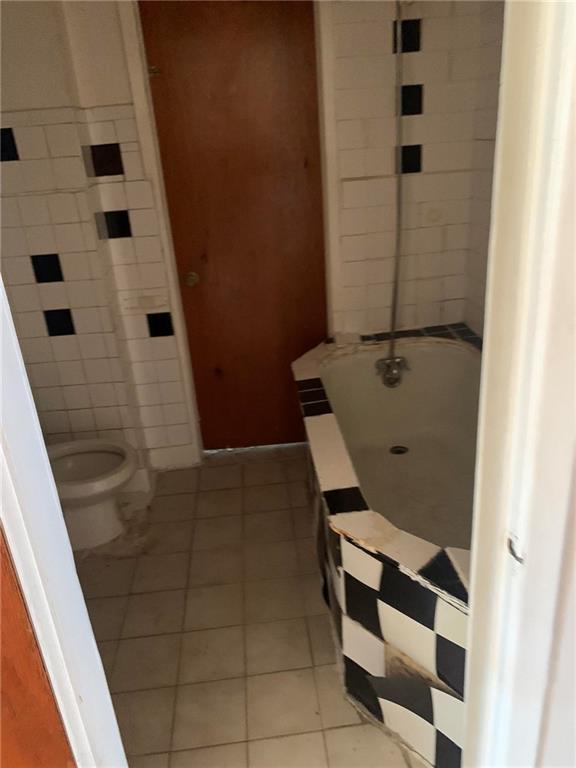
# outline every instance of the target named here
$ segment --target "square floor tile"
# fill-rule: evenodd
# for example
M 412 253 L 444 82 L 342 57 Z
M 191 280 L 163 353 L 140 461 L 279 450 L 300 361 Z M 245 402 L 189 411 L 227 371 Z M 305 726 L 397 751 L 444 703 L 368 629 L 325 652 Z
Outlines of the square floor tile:
M 372 725 L 360 725 L 325 731 L 325 736 L 330 768 L 383 768 L 405 768 L 405 763 L 399 747 L 382 731 Z
M 243 586 L 239 584 L 229 584 L 194 588 L 189 590 L 187 598 L 185 624 L 185 631 L 239 625 L 243 623 Z
M 150 523 L 160 523 L 181 521 L 191 519 L 194 515 L 196 504 L 196 494 L 189 493 L 158 496 L 152 501 L 150 513 Z
M 192 535 L 192 522 L 188 521 L 179 521 L 177 522 L 167 522 L 150 525 L 149 528 L 147 552 L 151 554 L 166 554 L 176 552 L 185 552 L 190 551 Z
M 306 615 L 310 616 L 328 613 L 328 607 L 324 599 L 322 589 L 322 582 L 318 574 L 313 573 L 301 577 L 301 586 L 304 597 L 305 609 Z
M 280 483 L 285 483 L 287 479 L 284 465 L 280 462 L 272 461 L 256 462 L 245 464 L 243 468 L 244 472 L 244 482 L 245 486 L 251 486 L 266 485 Z
M 250 542 L 265 542 L 290 540 L 294 539 L 294 532 L 291 513 L 290 510 L 281 510 L 277 511 L 246 514 L 244 518 L 244 540 Z
M 248 743 L 249 755 L 249 768 L 327 768 L 328 764 L 325 751 L 324 740 L 321 733 L 308 733 L 291 736 L 285 736 L 257 741 L 252 741 Z
M 177 693 L 172 749 L 176 750 L 244 741 L 246 736 L 245 683 L 244 678 L 214 682 L 200 683 L 192 685 L 180 686 Z
M 157 487 L 157 494 L 162 495 L 188 493 L 194 493 L 198 488 L 198 468 L 190 468 L 164 472 L 159 475 Z
M 242 516 L 232 516 L 228 517 L 203 519 L 198 519 L 195 524 L 193 540 L 193 550 L 197 551 L 218 548 L 239 542 L 242 540 Z
M 169 753 L 156 753 L 158 754 L 153 754 L 130 757 L 128 761 L 129 768 L 169 768 Z
M 305 616 L 305 609 L 301 581 L 297 576 L 288 578 L 264 580 L 246 583 L 245 587 L 246 613 L 246 623 L 252 623 Z
M 242 490 L 238 488 L 204 491 L 200 492 L 198 496 L 197 517 L 202 518 L 224 517 L 235 515 L 240 515 L 242 512 Z
M 306 481 L 308 474 L 308 462 L 307 458 L 295 458 L 284 462 L 286 476 L 288 481 L 297 481 L 301 480 Z
M 160 689 L 117 694 L 113 696 L 114 707 L 126 752 L 130 755 L 169 751 L 175 692 L 175 688 L 162 688 Z
M 227 627 L 185 633 L 183 639 L 179 678 L 180 683 L 191 683 L 238 677 L 245 674 L 244 632 L 242 627 Z
M 185 601 L 185 590 L 173 590 L 131 595 L 129 602 L 122 633 L 123 638 L 178 632 L 182 629 Z
M 245 557 L 244 574 L 247 581 L 273 578 L 277 578 L 295 575 L 299 572 L 298 558 L 295 541 L 279 542 L 261 544 L 246 544 L 244 555 Z
M 176 680 L 181 638 L 177 634 L 121 640 L 119 644 L 110 686 L 112 691 L 126 691 L 143 689 L 151 687 L 168 686 L 176 684 Z
M 249 486 L 244 489 L 244 508 L 245 512 L 262 512 L 286 509 L 290 508 L 290 502 L 287 483 L 258 486 Z
M 309 631 L 314 665 L 324 665 L 336 662 L 336 656 L 329 614 L 324 615 L 310 616 L 307 620 Z
M 188 574 L 189 553 L 174 553 L 172 554 L 143 556 L 139 558 L 132 592 L 145 592 L 185 588 Z
M 174 752 L 171 755 L 171 768 L 246 768 L 247 765 L 246 744 L 228 744 L 219 746 Z
M 241 465 L 237 465 L 207 466 L 203 466 L 200 471 L 200 490 L 204 491 L 229 488 L 240 488 L 242 485 L 242 470 Z
M 305 506 L 310 502 L 310 495 L 306 481 L 298 480 L 289 483 L 289 493 L 290 503 L 292 507 L 297 508 Z
M 359 724 L 361 720 L 357 712 L 345 698 L 343 684 L 339 676 L 336 665 L 318 666 L 314 671 L 316 679 L 322 721 L 324 728 L 329 728 L 347 725 Z
M 100 598 L 95 598 L 87 601 L 87 607 L 95 637 L 99 641 L 119 638 L 122 629 L 128 601 L 128 596 L 118 596 L 120 597 Z
M 193 552 L 190 569 L 189 586 L 214 585 L 218 584 L 237 583 L 242 580 L 243 570 L 243 550 L 239 544 L 227 547 Z
M 316 541 L 313 537 L 308 539 L 300 539 L 296 540 L 296 546 L 298 554 L 298 562 L 299 572 L 305 574 L 319 573 L 318 557 Z
M 306 623 L 304 619 L 292 619 L 279 621 L 247 625 L 246 630 L 246 646 L 247 674 L 250 675 L 311 666 L 312 662 Z
M 106 641 L 98 642 L 97 644 L 106 677 L 109 678 L 113 670 L 118 644 L 117 640 Z
M 316 534 L 316 518 L 310 506 L 304 506 L 306 507 L 294 508 L 292 511 L 294 528 L 295 532 L 295 537 L 299 539 L 304 538 L 314 538 Z
M 307 669 L 295 671 L 271 673 L 247 678 L 248 726 L 249 739 L 254 739 L 320 730 L 321 723 L 315 683 L 312 670 Z
M 130 592 L 137 560 L 133 558 L 119 559 L 94 557 L 90 557 L 77 564 L 77 571 L 85 598 L 122 595 Z

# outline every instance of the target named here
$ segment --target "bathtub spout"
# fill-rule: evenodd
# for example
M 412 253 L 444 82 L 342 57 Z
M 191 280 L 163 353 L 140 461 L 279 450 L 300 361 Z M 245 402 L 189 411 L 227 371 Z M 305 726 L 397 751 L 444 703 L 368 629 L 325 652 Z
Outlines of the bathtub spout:
M 383 358 L 376 361 L 376 372 L 381 377 L 384 384 L 388 387 L 397 387 L 401 382 L 404 371 L 410 370 L 407 360 L 403 357 L 391 357 L 389 358 Z

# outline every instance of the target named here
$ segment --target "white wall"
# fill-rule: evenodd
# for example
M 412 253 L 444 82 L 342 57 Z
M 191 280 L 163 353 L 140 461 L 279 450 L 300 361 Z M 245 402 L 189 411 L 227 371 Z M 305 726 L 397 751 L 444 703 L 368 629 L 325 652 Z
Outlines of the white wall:
M 503 3 L 495 2 L 418 2 L 402 4 L 403 19 L 421 18 L 421 51 L 402 54 L 403 84 L 423 85 L 423 114 L 403 117 L 403 145 L 422 144 L 422 172 L 403 175 L 403 216 L 400 321 L 404 328 L 470 319 L 479 330 L 486 262 L 489 199 L 496 116 Z M 395 161 L 396 130 L 394 101 L 396 56 L 392 52 L 393 19 L 396 11 L 394 2 L 323 2 L 319 8 L 320 79 L 323 105 L 322 121 L 328 190 L 336 209 L 328 219 L 329 270 L 332 299 L 332 326 L 334 330 L 369 332 L 388 329 L 395 246 Z M 473 311 L 467 312 L 467 296 L 473 296 Z
M 159 236 L 167 216 L 157 182 L 143 164 L 141 148 L 142 136 L 137 125 L 116 3 L 16 3 L 3 6 L 2 39 L 11 64 L 2 71 L 3 108 L 2 127 L 12 127 L 20 159 L 2 163 L 2 236 L 3 276 L 44 433 L 49 442 L 73 438 L 122 437 L 141 450 L 142 461 L 156 467 L 193 464 L 198 459 L 199 445 L 193 399 L 182 346 L 186 344 L 175 287 L 166 277 L 172 268 L 169 242 Z M 97 177 L 87 175 L 81 147 L 109 143 L 119 145 L 124 173 Z M 131 237 L 100 239 L 94 222 L 97 212 L 126 210 L 131 226 Z M 58 253 L 64 281 L 36 283 L 30 256 Z M 76 334 L 49 337 L 43 311 L 70 309 Z M 146 314 L 171 312 L 175 335 L 150 337 Z

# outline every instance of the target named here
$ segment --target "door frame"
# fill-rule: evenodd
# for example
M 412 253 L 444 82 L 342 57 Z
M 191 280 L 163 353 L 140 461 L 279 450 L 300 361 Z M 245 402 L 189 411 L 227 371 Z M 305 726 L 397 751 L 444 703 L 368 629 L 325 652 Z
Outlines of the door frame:
M 507 6 L 501 80 L 504 97 L 499 115 L 487 309 L 487 337 L 482 378 L 471 594 L 473 628 L 467 675 L 467 725 L 464 765 L 534 765 L 538 759 L 547 698 L 550 658 L 558 638 L 557 599 L 563 587 L 564 535 L 568 522 L 573 426 L 566 413 L 558 414 L 558 396 L 551 397 L 544 386 L 551 375 L 567 390 L 570 385 L 570 326 L 558 350 L 559 328 L 569 310 L 569 302 L 557 302 L 559 271 L 568 267 L 571 193 L 565 181 L 570 111 L 570 74 L 575 64 L 574 35 L 576 8 L 566 3 L 511 3 Z M 77 576 L 45 447 L 3 287 L 0 294 L 2 320 L 3 404 L 10 398 L 2 425 L 3 525 L 46 667 L 78 765 L 127 765 L 114 712 Z M 155 174 L 160 190 L 162 185 L 136 1 L 118 3 L 136 110 L 148 171 Z M 177 279 L 164 198 L 161 218 L 171 284 Z M 517 131 L 529 135 L 532 164 L 526 165 Z M 185 346 L 181 308 L 174 313 Z M 549 418 L 553 418 L 555 445 L 550 444 Z M 530 414 L 527 425 L 519 417 L 520 412 Z M 182 359 L 189 360 L 189 350 L 181 348 Z M 526 696 L 525 680 L 529 680 L 531 699 Z M 187 394 L 192 397 L 191 370 Z M 534 633 L 533 615 L 539 623 Z M 568 219 L 558 220 L 562 210 Z
M 73 555 L 37 414 L 3 285 L 0 281 L 0 308 L 2 375 L 2 409 L 0 459 L 2 494 L 0 519 L 33 628 L 77 766 L 111 766 L 121 768 L 127 764 L 109 689 L 76 571 Z

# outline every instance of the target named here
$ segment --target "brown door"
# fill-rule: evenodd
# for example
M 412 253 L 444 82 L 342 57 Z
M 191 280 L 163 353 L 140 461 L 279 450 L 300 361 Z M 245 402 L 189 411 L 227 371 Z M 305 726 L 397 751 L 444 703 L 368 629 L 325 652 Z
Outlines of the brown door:
M 72 768 L 75 764 L 37 644 L 3 534 L 0 531 L 1 585 L 1 718 L 0 764 L 9 768 Z
M 310 2 L 158 2 L 147 0 L 139 3 L 149 66 L 160 70 L 150 79 L 184 306 L 191 349 L 204 444 L 208 448 L 289 442 L 302 439 L 303 433 L 290 373 L 290 363 L 324 338 L 326 311 L 313 10 Z M 186 276 L 191 272 L 198 274 L 198 285 L 187 287 Z

